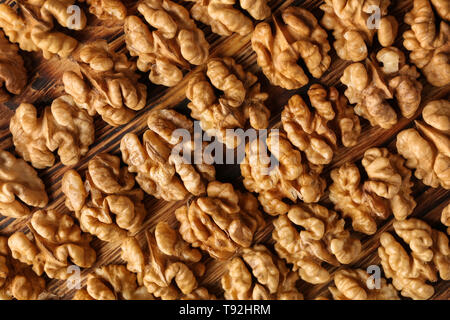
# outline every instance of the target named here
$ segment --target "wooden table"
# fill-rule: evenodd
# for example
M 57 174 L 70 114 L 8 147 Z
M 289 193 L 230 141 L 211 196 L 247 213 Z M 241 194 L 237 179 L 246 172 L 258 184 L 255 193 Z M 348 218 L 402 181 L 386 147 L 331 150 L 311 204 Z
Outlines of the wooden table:
M 5 103 L 0 105 L 0 138 L 1 147 L 10 151 L 14 150 L 9 129 L 9 122 L 14 113 L 15 108 L 22 102 L 34 103 L 41 110 L 64 92 L 61 79 L 64 71 L 74 68 L 71 60 L 60 60 L 55 58 L 49 61 L 43 59 L 40 53 L 23 53 L 29 73 L 29 84 L 22 94 Z M 138 113 L 129 124 L 115 128 L 104 123 L 98 116 L 95 120 L 96 130 L 96 140 L 85 157 L 73 168 L 84 171 L 89 160 L 101 151 L 119 154 L 120 139 L 128 132 L 142 134 L 146 128 L 146 116 L 151 109 L 173 107 L 182 110 L 188 110 L 184 91 L 192 71 L 181 83 L 171 89 L 149 83 L 145 74 L 141 76 L 149 88 L 148 107 Z M 232 56 L 248 70 L 256 73 L 262 84 L 262 91 L 268 92 L 270 96 L 267 105 L 272 111 L 271 125 L 276 125 L 280 120 L 280 113 L 283 107 L 291 96 L 299 93 L 305 97 L 308 87 L 297 90 L 289 91 L 270 85 L 256 64 L 256 57 L 251 47 L 250 36 L 240 36 L 220 37 L 211 33 L 210 28 L 202 26 L 211 47 L 211 55 L 216 56 Z M 371 147 L 384 146 L 395 152 L 395 134 L 406 128 L 413 126 L 413 120 L 419 118 L 424 104 L 434 99 L 449 98 L 450 87 L 436 88 L 427 83 L 422 76 L 421 80 L 424 85 L 422 107 L 411 120 L 403 118 L 392 128 L 387 131 L 377 127 L 371 127 L 367 121 L 362 120 L 363 130 L 359 143 L 353 148 L 340 148 L 324 174 L 329 182 L 329 171 L 349 161 L 357 161 L 361 159 L 364 151 Z M 423 219 L 439 230 L 446 230 L 440 222 L 441 211 L 449 202 L 450 191 L 439 188 L 435 189 L 427 187 L 414 178 L 414 195 L 418 204 L 412 216 Z M 122 26 L 109 22 L 101 22 L 90 14 L 86 30 L 74 34 L 81 42 L 105 39 L 118 51 L 126 51 L 125 47 Z M 178 225 L 174 215 L 174 210 L 182 205 L 182 202 L 167 203 L 146 195 L 145 204 L 149 215 L 137 236 L 141 243 L 145 243 L 144 230 L 152 229 L 158 221 L 165 220 L 173 226 Z M 52 167 L 38 172 L 45 184 L 50 198 L 48 208 L 69 212 L 64 205 L 64 197 L 61 191 L 61 177 L 69 168 L 58 162 Z M 377 249 L 379 242 L 379 236 L 383 231 L 392 230 L 392 217 L 379 225 L 378 232 L 373 236 L 358 235 L 363 243 L 363 249 L 359 260 L 350 267 L 366 267 L 372 264 L 379 264 Z M 214 293 L 221 295 L 220 278 L 225 270 L 225 263 L 209 259 L 207 263 L 207 272 L 200 282 Z M 122 263 L 118 246 L 95 239 L 92 244 L 98 254 L 98 259 L 93 267 L 114 263 Z M 339 59 L 332 49 L 332 66 L 318 82 L 330 86 L 337 86 L 341 93 L 344 89 L 339 80 L 344 69 L 349 63 Z M 278 1 L 272 0 L 270 4 L 275 14 L 290 5 L 299 5 L 311 11 L 320 19 L 322 12 L 318 6 L 323 2 L 318 0 L 296 1 Z M 218 180 L 232 182 L 239 188 L 243 188 L 238 165 L 225 166 L 221 165 L 217 167 Z M 0 217 L 0 233 L 7 236 L 15 231 L 28 231 L 26 226 L 27 220 L 15 220 L 10 218 Z M 328 283 L 314 286 L 299 280 L 298 286 L 307 298 L 313 298 L 320 294 L 328 294 Z M 74 293 L 63 281 L 50 280 L 49 291 L 64 299 L 71 298 Z M 391 7 L 392 13 L 399 21 L 403 21 L 404 14 L 412 8 L 412 0 L 398 1 Z M 435 291 L 434 299 L 450 299 L 450 281 L 440 281 L 434 284 Z M 266 243 L 270 248 L 273 244 L 271 237 L 272 228 L 270 222 L 265 229 L 257 234 L 256 241 Z M 401 33 L 409 27 L 402 22 L 395 46 L 403 50 Z M 134 12 L 135 1 L 123 1 L 128 3 L 129 13 Z M 329 206 L 328 198 L 326 194 L 321 203 Z M 86 276 L 91 270 L 82 270 L 82 277 Z M 339 269 L 333 267 L 329 270 L 333 272 Z M 184 2 L 189 6 L 193 4 Z

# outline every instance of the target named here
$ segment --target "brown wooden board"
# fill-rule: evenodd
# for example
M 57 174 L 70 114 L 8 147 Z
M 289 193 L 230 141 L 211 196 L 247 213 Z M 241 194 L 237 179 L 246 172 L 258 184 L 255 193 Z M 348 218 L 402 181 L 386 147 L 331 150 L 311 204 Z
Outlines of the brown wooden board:
M 23 102 L 35 103 L 39 111 L 64 92 L 61 79 L 63 72 L 73 67 L 73 61 L 59 59 L 45 60 L 40 53 L 22 53 L 29 73 L 29 84 L 23 93 L 0 105 L 0 147 L 13 152 L 14 148 L 9 130 L 9 121 L 18 105 Z M 192 70 L 180 84 L 172 88 L 152 85 L 148 80 L 146 75 L 142 74 L 142 79 L 149 87 L 148 106 L 137 114 L 129 124 L 115 128 L 104 123 L 98 116 L 95 120 L 96 130 L 96 140 L 85 157 L 73 169 L 84 170 L 88 161 L 101 152 L 119 153 L 120 138 L 130 131 L 141 135 L 146 128 L 146 116 L 150 110 L 171 107 L 188 111 L 185 89 Z M 298 90 L 288 91 L 278 87 L 271 86 L 256 63 L 256 56 L 251 47 L 250 36 L 239 36 L 221 37 L 211 33 L 210 28 L 201 25 L 211 45 L 211 55 L 216 56 L 232 56 L 248 70 L 255 73 L 262 83 L 262 91 L 268 92 L 270 96 L 267 105 L 272 111 L 271 125 L 277 125 L 280 120 L 280 112 L 291 96 L 298 93 L 304 96 L 309 86 Z M 362 119 L 363 131 L 359 143 L 353 148 L 339 148 L 331 164 L 324 173 L 329 182 L 329 171 L 349 161 L 359 161 L 366 150 L 371 147 L 387 146 L 391 151 L 395 151 L 395 137 L 398 132 L 414 125 L 414 119 L 419 118 L 423 107 L 427 102 L 436 99 L 449 98 L 450 86 L 437 88 L 430 85 L 421 77 L 424 88 L 422 95 L 422 106 L 411 120 L 403 118 L 392 128 L 388 130 L 370 126 L 368 122 Z M 429 188 L 413 177 L 414 186 L 413 190 L 418 204 L 412 216 L 422 218 L 435 228 L 444 231 L 444 227 L 440 222 L 441 211 L 449 203 L 450 190 Z M 117 51 L 126 52 L 121 25 L 99 20 L 89 14 L 88 25 L 84 31 L 72 33 L 82 42 L 106 39 Z M 147 195 L 144 202 L 149 215 L 137 236 L 140 242 L 144 244 L 144 230 L 153 229 L 158 221 L 164 220 L 173 226 L 178 226 L 173 211 L 182 205 L 182 202 L 166 202 Z M 50 201 L 47 208 L 68 212 L 64 205 L 64 197 L 60 189 L 62 176 L 69 168 L 58 162 L 53 167 L 38 171 L 46 186 Z M 380 233 L 392 229 L 392 218 L 379 224 L 378 233 L 372 237 L 359 234 L 363 244 L 363 248 L 360 258 L 350 267 L 366 267 L 380 262 L 377 253 Z M 320 80 L 312 80 L 311 83 L 318 82 L 328 86 L 336 86 L 342 94 L 344 88 L 339 80 L 345 67 L 350 63 L 338 58 L 332 48 L 332 65 Z M 122 263 L 118 246 L 95 239 L 92 244 L 98 255 L 98 259 L 93 268 L 110 263 Z M 206 275 L 201 279 L 202 284 L 220 296 L 222 292 L 219 280 L 225 271 L 225 263 L 208 259 Z M 298 5 L 310 10 L 319 18 L 324 14 L 318 7 L 323 1 L 317 0 L 295 1 L 271 0 L 270 4 L 275 14 L 290 5 Z M 237 188 L 243 188 L 238 165 L 217 166 L 219 180 L 226 182 L 232 182 Z M 0 217 L 0 234 L 8 235 L 16 231 L 28 232 L 26 225 L 29 221 Z M 298 286 L 308 300 L 319 295 L 329 295 L 327 288 L 330 283 L 314 286 L 299 280 Z M 49 291 L 64 299 L 72 298 L 74 291 L 69 289 L 64 281 L 49 280 Z M 403 21 L 404 14 L 412 8 L 412 0 L 392 1 L 391 12 L 399 21 Z M 450 296 L 450 281 L 439 281 L 435 285 L 435 295 L 431 298 L 448 300 Z M 265 229 L 257 234 L 256 241 L 266 243 L 270 248 L 273 243 L 271 236 L 272 228 L 270 222 Z M 401 34 L 409 27 L 401 22 L 399 35 L 395 45 L 407 53 L 402 44 Z M 129 14 L 134 13 L 135 1 L 122 0 L 129 8 Z M 321 203 L 331 207 L 326 193 Z M 92 269 L 81 271 L 84 278 Z M 189 2 L 177 1 L 189 7 L 193 4 Z M 333 272 L 340 268 L 332 267 Z M 268 220 L 273 219 L 266 215 Z

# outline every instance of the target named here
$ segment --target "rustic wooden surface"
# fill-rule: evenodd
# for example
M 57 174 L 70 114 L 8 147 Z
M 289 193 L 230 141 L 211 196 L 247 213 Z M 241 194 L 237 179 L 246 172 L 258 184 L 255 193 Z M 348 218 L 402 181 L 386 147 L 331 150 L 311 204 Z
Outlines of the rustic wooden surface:
M 61 78 L 64 71 L 73 68 L 71 60 L 44 60 L 39 53 L 22 53 L 29 71 L 29 83 L 25 91 L 4 104 L 0 104 L 0 147 L 14 152 L 9 126 L 10 119 L 16 107 L 22 102 L 35 103 L 38 109 L 50 104 L 53 99 L 64 93 Z M 139 112 L 129 124 L 116 128 L 107 125 L 100 118 L 96 118 L 96 139 L 89 152 L 74 169 L 85 170 L 87 161 L 100 152 L 119 154 L 120 137 L 131 131 L 140 134 L 145 130 L 147 113 L 154 108 L 174 107 L 187 112 L 185 90 L 189 75 L 179 85 L 170 89 L 149 83 L 146 76 L 142 74 L 142 78 L 148 86 L 149 95 L 147 108 Z M 232 56 L 247 69 L 258 75 L 264 90 L 271 95 L 267 104 L 273 114 L 270 124 L 275 125 L 279 122 L 282 108 L 293 94 L 299 93 L 304 95 L 308 87 L 298 90 L 288 91 L 270 85 L 256 64 L 256 57 L 250 46 L 250 36 L 240 36 L 220 37 L 212 33 L 208 27 L 201 26 L 210 42 L 212 55 L 219 56 Z M 395 136 L 402 129 L 413 126 L 413 119 L 420 117 L 421 108 L 412 119 L 402 119 L 390 130 L 370 127 L 367 121 L 363 120 L 363 133 L 358 145 L 352 148 L 340 148 L 335 155 L 334 160 L 324 173 L 327 178 L 330 170 L 348 161 L 359 161 L 366 149 L 376 146 L 386 146 L 395 151 Z M 450 190 L 428 188 L 414 178 L 414 194 L 418 204 L 412 216 L 423 219 L 439 230 L 446 230 L 440 222 L 441 211 L 449 202 Z M 108 22 L 101 22 L 89 14 L 88 26 L 85 30 L 74 34 L 80 41 L 92 41 L 105 38 L 118 51 L 125 51 L 123 32 L 121 25 Z M 137 238 L 144 244 L 144 230 L 153 228 L 158 221 L 165 220 L 173 226 L 177 225 L 173 212 L 184 203 L 180 202 L 168 203 L 146 196 L 145 205 L 148 211 L 148 216 Z M 62 175 L 69 169 L 58 162 L 51 168 L 38 171 L 46 186 L 50 199 L 48 208 L 69 212 L 64 205 L 64 198 L 60 188 Z M 360 235 L 363 245 L 361 256 L 351 267 L 366 267 L 372 264 L 379 264 L 379 259 L 376 252 L 381 232 L 392 229 L 392 218 L 379 224 L 379 229 L 376 235 L 371 237 Z M 221 294 L 220 279 L 225 270 L 224 263 L 209 259 L 207 265 L 207 273 L 201 280 L 202 284 L 216 294 Z M 98 259 L 93 267 L 111 263 L 122 263 L 118 246 L 97 240 L 93 240 L 93 246 L 98 254 Z M 320 80 L 312 80 L 330 86 L 337 86 L 342 93 L 343 88 L 339 81 L 344 69 L 349 63 L 338 59 L 333 48 L 332 53 L 332 65 Z M 270 4 L 275 14 L 290 5 L 298 5 L 310 10 L 318 17 L 323 16 L 319 6 L 323 1 L 317 0 L 295 1 L 271 0 Z M 449 98 L 450 86 L 439 88 L 431 87 L 422 76 L 421 80 L 424 85 L 422 106 L 432 99 Z M 239 166 L 217 166 L 219 180 L 234 183 L 238 188 L 242 188 Z M 26 224 L 28 220 L 15 220 L 10 218 L 0 217 L 0 233 L 5 236 L 19 230 L 27 232 Z M 315 286 L 299 281 L 298 286 L 308 299 L 319 295 L 328 295 L 327 284 Z M 49 283 L 49 291 L 64 299 L 72 298 L 74 292 L 68 289 L 64 282 L 52 280 Z M 412 6 L 412 0 L 403 1 L 394 1 L 391 11 L 402 22 L 404 15 Z M 450 299 L 450 281 L 440 281 L 434 285 L 435 291 L 434 299 Z M 255 240 L 272 246 L 271 233 L 272 229 L 270 225 L 257 235 Z M 407 27 L 403 22 L 400 27 L 400 32 L 395 45 L 403 50 L 401 34 Z M 129 8 L 129 14 L 134 11 L 135 1 L 123 0 Z M 326 194 L 321 203 L 330 206 Z M 84 278 L 91 270 L 81 271 Z M 338 268 L 329 268 L 332 272 Z M 188 6 L 193 4 L 184 2 Z

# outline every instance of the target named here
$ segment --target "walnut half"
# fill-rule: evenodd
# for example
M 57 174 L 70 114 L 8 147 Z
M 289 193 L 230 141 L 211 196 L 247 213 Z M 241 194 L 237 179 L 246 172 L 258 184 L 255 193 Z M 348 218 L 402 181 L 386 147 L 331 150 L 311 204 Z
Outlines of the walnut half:
M 16 148 L 16 152 L 26 161 L 30 161 L 33 167 L 40 169 L 53 166 L 55 159 L 53 152 L 57 150 L 62 164 L 69 166 L 75 165 L 88 151 L 89 146 L 94 142 L 94 122 L 92 117 L 84 110 L 78 108 L 71 96 L 65 95 L 53 100 L 51 107 L 46 107 L 41 117 L 38 117 L 36 108 L 31 104 L 23 103 L 16 109 L 15 114 L 10 121 L 10 128 L 13 138 L 13 142 Z
M 205 159 L 199 164 L 194 164 L 195 147 L 202 148 L 202 145 L 198 146 L 194 139 L 194 126 L 191 120 L 173 110 L 166 109 L 150 112 L 147 123 L 149 128 L 144 134 L 141 142 L 135 134 L 129 133 L 122 138 L 120 147 L 123 161 L 129 165 L 128 170 L 133 173 L 137 173 L 136 180 L 142 189 L 147 193 L 159 199 L 163 199 L 167 201 L 183 200 L 190 195 L 200 196 L 206 193 L 206 184 L 215 179 L 215 167 L 205 163 Z
M 143 190 L 134 188 L 135 182 L 133 177 L 126 167 L 120 167 L 120 158 L 104 153 L 96 156 L 89 161 L 84 183 L 80 175 L 74 170 L 70 170 L 65 173 L 62 180 L 62 190 L 66 197 L 66 206 L 77 215 L 82 230 L 96 236 L 103 241 L 114 242 L 121 242 L 131 233 L 135 233 L 139 230 L 146 215 L 146 210 L 143 203 Z
M 13 257 L 12 253 L 8 246 L 8 238 L 0 235 L 0 300 L 9 300 L 13 299 L 22 300 L 37 300 L 40 294 L 44 292 L 46 285 L 44 278 L 39 276 L 26 264 Z
M 412 249 L 410 254 L 404 248 L 391 234 L 386 232 L 382 234 L 380 239 L 381 245 L 378 250 L 384 272 L 388 278 L 392 278 L 394 287 L 401 292 L 402 296 L 408 297 L 416 300 L 429 299 L 434 293 L 434 288 L 426 282 L 437 282 L 437 272 L 443 280 L 450 280 L 450 253 L 448 237 L 443 233 L 433 229 L 425 222 L 414 218 L 406 220 L 394 222 L 394 227 L 396 234 Z
M 330 273 L 321 265 L 323 261 L 331 265 L 337 266 L 341 264 L 348 264 L 352 262 L 359 256 L 361 249 L 361 244 L 359 240 L 351 236 L 349 231 L 345 229 L 345 221 L 339 217 L 337 213 L 317 204 L 304 204 L 292 206 L 287 215 L 283 215 L 277 218 L 274 222 L 274 230 L 272 235 L 275 242 L 275 249 L 279 256 L 294 266 L 293 270 L 298 272 L 300 276 L 304 281 L 315 284 L 324 283 L 330 280 Z M 304 230 L 297 231 L 297 226 L 301 227 Z
M 180 223 L 179 231 L 185 241 L 196 247 L 206 251 L 214 258 L 224 260 L 229 258 L 235 254 L 239 248 L 246 248 L 251 246 L 255 232 L 262 227 L 265 223 L 261 213 L 258 209 L 258 201 L 250 193 L 242 193 L 235 190 L 231 184 L 215 181 L 209 183 L 207 189 L 207 196 L 197 197 L 189 201 L 188 205 L 182 207 L 176 210 L 175 214 L 177 219 Z
M 303 295 L 296 289 L 296 283 L 298 279 L 298 275 L 287 267 L 283 261 L 274 255 L 263 245 L 255 245 L 254 247 L 244 249 L 242 257 L 237 257 L 228 262 L 227 268 L 227 272 L 221 279 L 222 286 L 225 291 L 225 299 L 236 300 L 303 300 Z
M 3 31 L 0 30 L 0 102 L 3 102 L 9 99 L 9 94 L 20 94 L 23 90 L 27 83 L 27 72 L 24 66 L 24 62 L 18 51 L 17 45 L 10 43 L 5 37 Z
M 231 36 L 234 32 L 244 36 L 253 32 L 253 21 L 242 11 L 247 11 L 250 16 L 256 20 L 263 20 L 271 16 L 271 10 L 268 4 L 269 0 L 187 0 L 195 3 L 191 10 L 192 18 L 210 26 L 213 32 L 222 36 Z
M 8 152 L 0 149 L 0 184 L 1 188 L 0 195 L 0 214 L 8 217 L 19 218 L 26 217 L 31 214 L 30 210 L 26 205 L 43 208 L 48 204 L 48 197 L 43 183 L 33 168 L 22 159 L 18 159 Z
M 45 211 L 41 210 L 34 213 L 29 226 L 33 237 L 31 241 L 24 233 L 18 232 L 14 233 L 8 240 L 8 244 L 14 258 L 18 259 L 22 262 L 32 266 L 33 270 L 40 276 L 45 272 L 49 278 L 56 279 L 65 280 L 69 278 L 71 273 L 68 269 L 69 265 L 74 265 L 84 268 L 88 268 L 92 266 L 96 260 L 96 253 L 90 246 L 91 236 L 82 232 L 80 228 L 70 216 L 56 211 L 50 210 Z
M 149 72 L 149 80 L 156 84 L 172 87 L 179 83 L 183 78 L 183 73 L 191 68 L 191 65 L 201 65 L 207 61 L 209 54 L 209 45 L 202 30 L 197 27 L 188 10 L 178 3 L 168 0 L 140 0 L 137 9 L 144 17 L 146 24 L 138 16 L 128 16 L 125 21 L 124 29 L 126 45 L 131 55 L 138 57 L 137 66 L 140 71 Z
M 72 96 L 74 101 L 79 107 L 88 111 L 89 115 L 93 116 L 99 114 L 105 122 L 113 126 L 118 126 L 128 123 L 134 116 L 136 111 L 143 109 L 146 105 L 147 91 L 146 85 L 138 82 L 139 75 L 135 73 L 136 67 L 135 63 L 128 60 L 125 54 L 118 54 L 112 51 L 109 47 L 106 41 L 100 41 L 93 43 L 84 45 L 79 51 L 77 56 L 78 70 L 74 71 L 66 71 L 63 76 L 63 80 L 65 91 Z
M 415 169 L 415 176 L 425 184 L 434 188 L 441 186 L 446 189 L 450 189 L 450 102 L 447 100 L 436 100 L 428 103 L 423 110 L 422 115 L 424 121 L 415 121 L 416 128 L 406 129 L 398 134 L 396 144 L 398 152 L 407 160 L 406 165 L 408 168 Z
M 376 58 L 372 56 L 363 63 L 355 63 L 347 67 L 340 81 L 347 86 L 345 93 L 351 104 L 355 104 L 355 110 L 357 114 L 369 120 L 372 126 L 379 126 L 384 129 L 388 129 L 397 123 L 398 119 L 397 113 L 392 106 L 389 101 L 395 97 L 402 116 L 408 118 L 412 118 L 420 105 L 423 86 L 418 80 L 419 74 L 414 66 L 410 66 L 405 63 L 405 56 L 400 50 L 394 47 L 390 47 L 383 49 L 377 53 Z
M 314 15 L 305 9 L 297 7 L 289 7 L 282 12 L 281 17 L 274 17 L 274 24 L 273 28 L 269 23 L 264 22 L 257 25 L 252 35 L 252 46 L 257 55 L 257 63 L 271 83 L 289 90 L 300 88 L 308 84 L 309 80 L 302 67 L 297 63 L 301 57 L 309 71 L 314 78 L 320 78 L 329 67 L 331 62 L 331 58 L 328 54 L 330 47 L 327 37 L 326 31 L 322 29 Z

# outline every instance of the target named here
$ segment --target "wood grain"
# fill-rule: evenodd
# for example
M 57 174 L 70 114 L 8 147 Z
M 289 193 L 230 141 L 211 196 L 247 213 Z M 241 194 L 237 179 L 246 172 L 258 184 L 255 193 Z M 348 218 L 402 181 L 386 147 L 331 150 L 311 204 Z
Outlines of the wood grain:
M 0 105 L 0 147 L 14 152 L 9 127 L 9 121 L 18 105 L 22 102 L 35 103 L 40 111 L 54 99 L 64 93 L 61 78 L 64 71 L 73 68 L 73 61 L 54 59 L 47 61 L 38 53 L 23 53 L 29 73 L 29 84 L 23 93 Z M 89 152 L 74 168 L 81 171 L 85 169 L 88 161 L 99 152 L 119 153 L 120 140 L 127 132 L 143 133 L 146 125 L 146 116 L 151 109 L 174 107 L 188 114 L 185 89 L 193 69 L 180 84 L 172 88 L 156 86 L 148 82 L 146 75 L 142 74 L 142 79 L 148 86 L 148 106 L 137 114 L 129 124 L 116 128 L 107 125 L 99 118 L 95 118 L 96 132 L 96 139 Z M 256 64 L 256 57 L 251 48 L 250 36 L 240 36 L 220 37 L 212 33 L 207 26 L 202 27 L 211 45 L 211 54 L 215 56 L 232 56 L 248 70 L 256 73 L 262 84 L 262 89 L 270 94 L 267 105 L 272 111 L 271 125 L 277 125 L 280 120 L 280 112 L 290 97 L 297 93 L 304 95 L 308 87 L 299 90 L 289 91 L 270 85 Z M 385 146 L 395 152 L 395 135 L 405 128 L 413 126 L 413 120 L 420 117 L 422 107 L 412 119 L 402 119 L 392 128 L 388 130 L 371 127 L 364 119 L 362 136 L 357 146 L 350 148 L 341 148 L 336 152 L 333 162 L 324 172 L 327 179 L 330 170 L 347 162 L 360 160 L 365 150 L 375 146 Z M 446 230 L 440 222 L 441 211 L 449 202 L 450 191 L 440 188 L 436 189 L 428 188 L 414 178 L 414 194 L 418 204 L 412 216 L 423 219 L 439 230 Z M 82 42 L 105 39 L 118 51 L 125 52 L 124 38 L 121 25 L 100 21 L 89 15 L 87 29 L 72 34 Z M 169 203 L 146 196 L 145 205 L 148 211 L 148 216 L 137 237 L 144 244 L 144 230 L 152 229 L 158 221 L 165 220 L 173 226 L 177 225 L 173 212 L 184 203 L 180 202 Z M 48 208 L 69 212 L 64 205 L 64 198 L 60 189 L 62 176 L 69 168 L 58 162 L 52 167 L 38 172 L 45 183 L 50 200 Z M 379 264 L 379 259 L 376 253 L 380 233 L 387 230 L 392 230 L 392 218 L 379 224 L 379 229 L 376 235 L 371 237 L 360 235 L 363 245 L 362 255 L 351 267 L 366 267 L 372 264 Z M 201 281 L 211 292 L 221 295 L 220 278 L 224 272 L 224 263 L 209 258 L 207 265 L 207 272 Z M 98 259 L 93 267 L 111 263 L 121 263 L 119 246 L 94 239 L 93 246 L 98 254 Z M 330 86 L 336 86 L 343 93 L 343 87 L 339 81 L 344 69 L 349 63 L 338 59 L 333 49 L 331 67 L 320 80 L 312 80 Z M 270 4 L 275 14 L 290 5 L 299 5 L 311 11 L 320 18 L 322 13 L 318 6 L 323 2 L 319 0 L 293 1 L 272 0 Z M 232 182 L 237 188 L 242 188 L 239 166 L 235 165 L 225 166 L 221 165 L 217 167 L 219 181 Z M 421 80 L 424 86 L 422 106 L 434 99 L 449 98 L 450 86 L 439 88 L 431 87 L 422 76 Z M 0 234 L 7 235 L 19 230 L 27 232 L 26 224 L 28 220 L 15 220 L 10 218 L 0 217 Z M 328 294 L 327 288 L 329 284 L 314 286 L 299 280 L 298 286 L 307 298 Z M 49 291 L 64 299 L 71 298 L 74 293 L 63 281 L 49 280 Z M 392 13 L 399 21 L 403 21 L 403 16 L 412 6 L 412 0 L 405 1 L 393 1 Z M 432 299 L 450 299 L 450 282 L 441 280 L 435 284 L 435 294 Z M 272 247 L 271 233 L 272 229 L 270 222 L 266 228 L 256 235 L 256 241 L 265 243 Z M 407 27 L 403 22 L 400 26 L 400 34 L 395 45 L 403 50 L 401 34 Z M 124 1 L 129 8 L 129 13 L 134 13 L 135 1 Z M 321 202 L 327 206 L 330 205 L 326 194 Z M 88 269 L 82 271 L 83 278 L 92 270 Z M 193 3 L 178 1 L 189 7 Z M 339 268 L 329 268 L 333 272 Z M 5 1 L 10 4 L 14 1 Z

